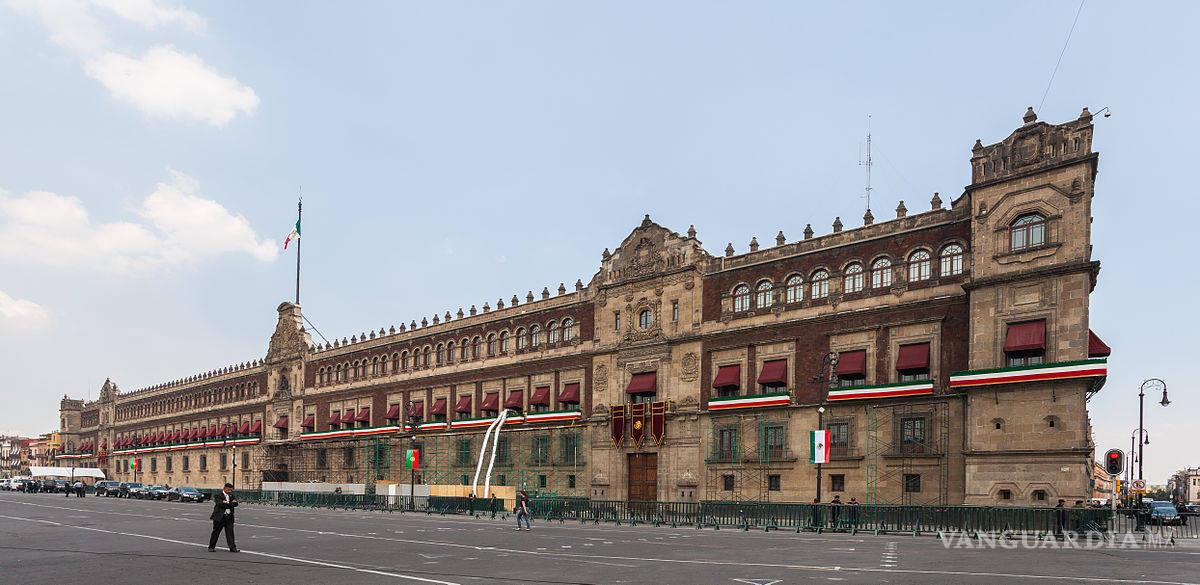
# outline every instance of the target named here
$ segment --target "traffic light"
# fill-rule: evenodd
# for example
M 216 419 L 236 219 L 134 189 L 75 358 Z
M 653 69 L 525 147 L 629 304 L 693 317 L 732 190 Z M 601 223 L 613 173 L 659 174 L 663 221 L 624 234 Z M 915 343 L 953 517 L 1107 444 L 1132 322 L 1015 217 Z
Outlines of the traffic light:
M 1105 460 L 1105 469 L 1108 474 L 1113 475 L 1118 475 L 1124 472 L 1124 455 L 1122 451 L 1118 449 L 1111 449 L 1106 453 Z

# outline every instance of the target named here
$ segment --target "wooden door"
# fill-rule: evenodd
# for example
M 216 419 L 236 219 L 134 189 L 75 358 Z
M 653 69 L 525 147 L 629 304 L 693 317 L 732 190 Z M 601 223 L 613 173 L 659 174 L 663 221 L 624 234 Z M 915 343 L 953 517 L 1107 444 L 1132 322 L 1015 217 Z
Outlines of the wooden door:
M 628 457 L 628 501 L 655 501 L 657 497 L 657 453 L 630 453 Z

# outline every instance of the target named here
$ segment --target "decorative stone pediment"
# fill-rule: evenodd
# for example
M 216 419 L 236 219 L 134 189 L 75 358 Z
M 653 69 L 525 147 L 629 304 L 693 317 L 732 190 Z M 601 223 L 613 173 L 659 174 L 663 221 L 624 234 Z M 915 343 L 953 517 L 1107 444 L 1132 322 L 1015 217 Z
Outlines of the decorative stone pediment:
M 614 252 L 604 254 L 601 270 L 593 277 L 590 285 L 608 285 L 643 279 L 675 271 L 698 264 L 702 261 L 711 257 L 694 236 L 682 236 L 655 223 L 646 215 L 640 226 L 635 229 Z
M 304 329 L 300 306 L 285 301 L 277 309 L 279 314 L 276 329 L 271 338 L 266 359 L 269 364 L 292 359 L 297 359 L 304 356 L 312 344 L 311 337 Z

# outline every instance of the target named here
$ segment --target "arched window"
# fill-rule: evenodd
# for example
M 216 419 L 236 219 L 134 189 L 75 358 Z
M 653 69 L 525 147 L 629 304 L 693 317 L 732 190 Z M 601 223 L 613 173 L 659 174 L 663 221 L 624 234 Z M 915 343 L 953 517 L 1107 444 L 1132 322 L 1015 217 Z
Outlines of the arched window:
M 1040 214 L 1032 213 L 1021 217 L 1014 221 L 1010 229 L 1011 241 L 1011 250 L 1015 251 L 1045 244 L 1046 238 L 1046 218 Z
M 388 358 L 385 353 L 379 360 L 380 364 L 379 367 L 381 375 L 386 375 L 388 372 Z
M 648 309 L 644 309 L 639 312 L 638 321 L 639 327 L 642 329 L 647 329 L 651 327 L 652 321 L 652 312 Z
M 465 338 L 461 340 L 460 357 L 461 360 L 467 360 L 469 356 L 469 340 Z
M 341 381 L 345 378 L 343 377 L 344 373 L 341 366 L 341 365 L 335 366 L 336 376 L 336 381 Z
M 496 356 L 498 348 L 495 334 L 489 334 L 487 338 L 487 351 L 489 356 Z
M 816 299 L 825 298 L 829 295 L 829 275 L 828 271 L 821 269 L 812 274 L 811 283 L 812 298 Z
M 929 252 L 924 250 L 918 250 L 909 255 L 909 274 L 908 278 L 910 282 L 914 282 L 923 281 L 929 279 L 931 275 L 931 262 Z
M 361 376 L 360 369 L 360 365 L 358 361 L 353 362 L 353 377 L 357 379 Z
M 517 341 L 517 350 L 524 350 L 527 346 L 528 340 L 526 336 L 525 328 L 519 328 L 516 333 Z
M 455 341 L 451 341 L 447 343 L 447 358 L 449 362 L 453 362 L 455 358 Z
M 792 275 L 785 282 L 785 303 L 795 303 L 803 300 L 803 278 L 799 275 Z
M 436 352 L 436 364 L 441 365 L 445 363 L 445 348 L 443 344 L 438 344 Z
M 506 331 L 502 331 L 500 335 L 500 350 L 502 353 L 506 353 L 510 351 L 510 334 Z
M 887 258 L 879 258 L 872 263 L 871 277 L 872 281 L 872 288 L 885 288 L 891 286 L 892 278 L 891 261 Z
M 423 349 L 422 358 L 422 365 L 427 368 L 430 364 L 431 358 L 431 348 L 427 346 Z
M 564 340 L 569 341 L 576 339 L 578 337 L 578 333 L 575 328 L 575 324 L 571 318 L 565 318 L 562 323 L 563 335 Z
M 372 359 L 371 371 L 371 375 L 379 375 L 379 369 L 378 356 Z
M 559 325 L 557 321 L 551 321 L 548 326 L 548 342 L 552 344 L 560 342 L 560 330 Z
M 750 300 L 750 290 L 748 286 L 744 285 L 738 285 L 733 292 L 733 310 L 736 312 L 741 312 L 749 310 Z
M 541 333 L 541 328 L 537 325 L 533 325 L 530 329 L 530 341 L 531 347 L 536 348 L 540 345 L 542 336 Z
M 392 369 L 394 373 L 400 370 L 400 366 L 399 355 L 398 353 L 393 353 L 392 358 Z
M 401 355 L 401 364 L 403 369 L 407 370 L 409 367 L 409 353 L 405 350 Z
M 318 371 L 318 375 L 317 377 L 318 383 L 324 383 L 325 381 L 325 372 L 324 368 L 320 368 Z
M 844 292 L 849 293 L 856 293 L 862 291 L 864 286 L 864 278 L 862 265 L 858 263 L 852 263 L 844 270 Z
M 773 305 L 773 284 L 769 281 L 764 280 L 757 285 L 756 302 L 756 307 L 761 308 L 767 308 Z
M 480 356 L 481 348 L 481 339 L 479 336 L 475 336 L 472 341 L 472 358 L 477 360 Z
M 961 245 L 957 244 L 950 244 L 942 248 L 940 262 L 940 275 L 945 276 L 960 275 L 963 271 L 963 249 Z

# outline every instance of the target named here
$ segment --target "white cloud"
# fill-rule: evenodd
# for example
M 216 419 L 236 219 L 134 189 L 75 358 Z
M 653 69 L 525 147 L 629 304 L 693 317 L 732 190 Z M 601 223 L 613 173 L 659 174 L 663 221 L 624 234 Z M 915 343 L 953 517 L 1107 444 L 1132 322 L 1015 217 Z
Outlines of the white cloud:
M 190 176 L 171 170 L 171 181 L 162 183 L 133 210 L 140 220 L 93 224 L 81 199 L 36 190 L 22 197 L 0 197 L 0 257 L 60 267 L 82 267 L 120 274 L 131 274 L 192 264 L 223 254 L 247 254 L 261 261 L 270 261 L 278 256 L 278 248 L 273 241 L 259 238 L 244 216 L 230 212 L 218 203 L 198 195 L 198 183 Z
M 51 41 L 72 51 L 83 60 L 87 75 L 101 82 L 116 98 L 129 102 L 148 115 L 199 121 L 222 127 L 238 114 L 253 115 L 260 101 L 253 89 L 207 65 L 198 55 L 180 52 L 170 45 L 161 45 L 151 48 L 140 58 L 112 50 L 106 28 L 94 14 L 99 9 L 145 28 L 155 29 L 167 25 L 178 25 L 192 32 L 201 32 L 205 26 L 204 18 L 186 8 L 154 0 L 0 0 L 21 12 L 38 18 L 49 32 Z
M 0 323 L 15 329 L 35 329 L 49 321 L 49 313 L 43 307 L 32 301 L 14 298 L 0 290 Z
M 87 74 L 103 83 L 114 96 L 130 102 L 147 114 L 167 117 L 200 120 L 219 127 L 223 126 L 239 113 L 253 114 L 260 100 L 253 90 L 231 77 L 225 77 L 204 63 L 198 56 L 181 53 L 169 46 L 151 48 L 140 60 L 110 51 L 86 64 Z

